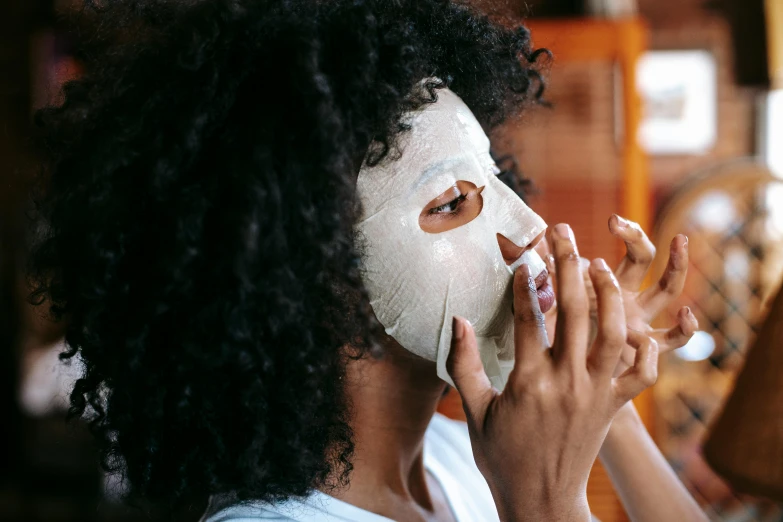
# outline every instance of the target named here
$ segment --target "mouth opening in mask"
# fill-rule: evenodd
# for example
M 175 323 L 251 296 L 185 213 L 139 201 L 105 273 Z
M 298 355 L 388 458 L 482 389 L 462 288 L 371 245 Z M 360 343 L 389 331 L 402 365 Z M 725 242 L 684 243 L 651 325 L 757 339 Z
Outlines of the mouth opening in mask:
M 528 245 L 523 246 L 519 246 L 502 234 L 498 233 L 496 235 L 501 254 L 507 265 L 514 271 L 525 261 L 525 253 L 535 248 L 538 243 L 543 240 L 546 231 L 542 231 L 539 235 L 534 238 Z M 553 288 L 550 282 L 549 274 L 545 267 L 536 274 L 533 274 L 534 282 L 541 312 L 546 313 L 554 306 L 555 300 L 555 296 Z

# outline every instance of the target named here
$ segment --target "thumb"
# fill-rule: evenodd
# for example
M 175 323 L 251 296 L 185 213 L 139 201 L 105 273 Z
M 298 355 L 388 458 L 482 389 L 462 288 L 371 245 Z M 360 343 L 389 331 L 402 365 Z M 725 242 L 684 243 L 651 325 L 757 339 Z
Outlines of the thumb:
M 469 321 L 454 315 L 452 325 L 452 336 L 450 352 L 446 362 L 447 370 L 461 396 L 465 412 L 469 419 L 482 419 L 490 400 L 496 393 L 485 373 L 479 354 L 474 330 Z

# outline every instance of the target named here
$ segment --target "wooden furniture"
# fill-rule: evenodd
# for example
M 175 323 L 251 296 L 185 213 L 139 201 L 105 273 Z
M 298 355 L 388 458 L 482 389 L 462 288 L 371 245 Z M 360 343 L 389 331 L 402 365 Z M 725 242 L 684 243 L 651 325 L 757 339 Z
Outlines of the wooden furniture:
M 783 292 L 779 292 L 757 339 L 748 353 L 745 365 L 737 379 L 736 385 L 704 446 L 705 457 L 710 465 L 736 488 L 745 493 L 763 496 L 783 502 L 783 417 L 783 383 L 780 378 L 783 371 Z
M 708 348 L 702 354 L 703 360 L 690 360 L 671 353 L 661 358 L 660 378 L 655 390 L 657 443 L 706 512 L 729 521 L 756 512 L 756 520 L 778 520 L 783 512 L 779 505 L 740 494 L 749 493 L 783 501 L 783 393 L 779 377 L 783 366 L 782 335 L 783 294 L 774 299 L 783 273 L 783 233 L 779 200 L 783 192 L 783 182 L 753 158 L 728 161 L 690 175 L 661 211 L 654 238 L 660 250 L 675 231 L 686 233 L 690 239 L 689 277 L 682 295 L 667 311 L 670 316 L 682 305 L 690 306 L 699 320 L 702 338 Z M 659 261 L 653 272 L 663 271 L 665 261 Z M 706 464 L 728 481 L 724 482 Z
M 765 0 L 765 6 L 767 33 L 767 49 L 770 81 L 772 89 L 783 89 L 783 3 L 778 0 Z

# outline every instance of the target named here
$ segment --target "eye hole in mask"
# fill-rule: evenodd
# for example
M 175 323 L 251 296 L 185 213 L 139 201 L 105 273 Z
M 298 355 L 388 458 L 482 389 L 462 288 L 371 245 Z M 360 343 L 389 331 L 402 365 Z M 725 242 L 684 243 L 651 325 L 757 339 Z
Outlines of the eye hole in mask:
M 425 232 L 435 234 L 455 229 L 468 223 L 474 219 L 480 214 L 483 207 L 483 200 L 481 193 L 485 187 L 478 187 L 472 182 L 461 180 L 425 205 L 419 217 L 420 228 Z

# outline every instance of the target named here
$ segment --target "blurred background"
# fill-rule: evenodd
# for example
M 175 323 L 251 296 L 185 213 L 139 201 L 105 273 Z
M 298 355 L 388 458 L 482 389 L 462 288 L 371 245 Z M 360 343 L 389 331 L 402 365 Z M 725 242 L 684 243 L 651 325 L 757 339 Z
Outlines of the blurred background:
M 726 398 L 783 274 L 783 146 L 783 106 L 783 0 L 473 0 L 491 15 L 527 20 L 536 46 L 550 48 L 555 56 L 548 68 L 548 97 L 554 108 L 536 108 L 492 136 L 498 153 L 515 155 L 525 175 L 535 183 L 530 205 L 549 222 L 569 222 L 575 230 L 583 256 L 619 260 L 624 250 L 608 233 L 607 218 L 615 212 L 642 224 L 664 255 L 671 237 L 680 232 L 689 235 L 691 263 L 686 291 L 662 322 L 669 323 L 679 306 L 689 305 L 703 328 L 687 346 L 662 358 L 658 385 L 637 400 L 637 408 L 668 460 L 713 521 L 783 521 L 783 505 L 737 493 L 707 466 L 700 450 L 706 433 Z M 99 468 L 89 436 L 79 422 L 63 423 L 67 393 L 80 369 L 58 363 L 62 332 L 59 327 L 40 319 L 24 301 L 25 287 L 23 279 L 26 183 L 35 166 L 27 138 L 34 108 L 58 101 L 60 84 L 80 74 L 80 24 L 94 23 L 79 17 L 79 2 L 70 0 L 3 0 L 0 8 L 0 404 L 0 520 L 49 521 L 157 520 L 154 510 L 122 507 L 105 492 L 111 488 Z M 596 465 L 589 486 L 590 505 L 603 522 L 627 520 L 606 474 Z M 456 396 L 449 396 L 441 407 L 446 414 L 461 416 Z M 196 521 L 203 506 L 196 506 L 180 518 Z M 662 272 L 665 254 L 654 272 Z

